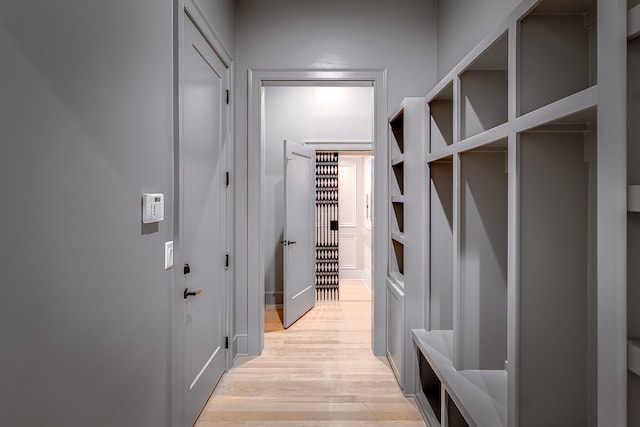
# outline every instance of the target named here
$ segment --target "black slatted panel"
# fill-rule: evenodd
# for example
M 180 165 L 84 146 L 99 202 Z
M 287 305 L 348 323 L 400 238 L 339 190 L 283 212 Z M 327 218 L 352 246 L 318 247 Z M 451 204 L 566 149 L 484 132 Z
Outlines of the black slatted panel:
M 338 152 L 317 152 L 316 157 L 316 286 L 316 300 L 339 300 L 339 271 L 338 248 Z

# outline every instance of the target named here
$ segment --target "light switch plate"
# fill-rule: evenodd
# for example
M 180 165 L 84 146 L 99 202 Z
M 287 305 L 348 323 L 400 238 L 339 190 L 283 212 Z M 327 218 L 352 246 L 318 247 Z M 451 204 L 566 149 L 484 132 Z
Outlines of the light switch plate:
M 165 242 L 165 270 L 173 267 L 173 241 L 168 241 L 170 242 Z

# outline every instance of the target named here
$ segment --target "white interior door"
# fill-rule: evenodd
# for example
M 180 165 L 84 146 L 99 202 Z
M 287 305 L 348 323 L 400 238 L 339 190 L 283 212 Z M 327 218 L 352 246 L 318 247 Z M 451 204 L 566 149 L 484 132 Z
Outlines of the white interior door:
M 228 70 L 188 17 L 184 15 L 183 71 L 182 78 L 183 97 L 182 138 L 179 151 L 180 171 L 180 244 L 184 266 L 179 265 L 184 292 L 182 320 L 183 336 L 182 426 L 192 426 L 225 369 L 226 365 L 225 337 L 226 333 L 226 272 L 225 265 L 226 243 L 226 214 L 227 204 L 225 175 L 227 168 L 227 160 L 225 155 L 227 112 L 225 93 L 228 83 Z
M 315 190 L 314 186 L 315 178 L 315 152 L 308 148 L 289 141 L 285 141 L 285 205 L 284 248 L 284 311 L 284 327 L 287 328 L 315 306 L 315 245 L 314 220 Z

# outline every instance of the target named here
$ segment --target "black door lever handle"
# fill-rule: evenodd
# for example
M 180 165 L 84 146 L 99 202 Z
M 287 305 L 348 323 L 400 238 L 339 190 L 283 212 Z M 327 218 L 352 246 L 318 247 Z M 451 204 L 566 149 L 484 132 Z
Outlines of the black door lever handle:
M 201 290 L 189 291 L 188 287 L 187 289 L 186 287 L 183 294 L 184 299 L 187 300 L 189 296 L 196 296 L 200 294 L 201 294 L 202 291 Z

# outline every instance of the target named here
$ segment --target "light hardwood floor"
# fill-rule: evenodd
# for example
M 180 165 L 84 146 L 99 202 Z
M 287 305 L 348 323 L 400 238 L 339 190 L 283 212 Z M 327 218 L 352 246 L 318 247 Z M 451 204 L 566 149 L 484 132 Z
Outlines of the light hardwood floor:
M 421 426 L 425 425 L 413 401 L 403 396 L 385 359 L 376 357 L 371 353 L 370 336 L 371 303 L 361 291 L 353 288 L 354 296 L 344 295 L 348 300 L 320 303 L 287 330 L 283 330 L 278 311 L 273 308 L 266 310 L 265 318 L 265 349 L 260 357 L 240 359 L 223 378 L 214 392 L 196 424 L 197 427 L 223 426 Z

